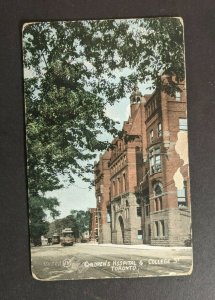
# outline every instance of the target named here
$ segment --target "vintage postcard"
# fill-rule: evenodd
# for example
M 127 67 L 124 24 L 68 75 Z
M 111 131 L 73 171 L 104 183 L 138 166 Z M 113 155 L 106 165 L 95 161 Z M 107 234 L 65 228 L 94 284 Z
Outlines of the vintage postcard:
M 190 186 L 188 147 L 187 97 L 184 52 L 184 30 L 183 19 L 176 17 L 151 18 L 38 22 L 23 25 L 24 94 L 26 113 L 26 133 L 29 221 L 32 275 L 37 280 L 59 280 L 92 279 L 188 275 L 192 273 L 192 240 Z

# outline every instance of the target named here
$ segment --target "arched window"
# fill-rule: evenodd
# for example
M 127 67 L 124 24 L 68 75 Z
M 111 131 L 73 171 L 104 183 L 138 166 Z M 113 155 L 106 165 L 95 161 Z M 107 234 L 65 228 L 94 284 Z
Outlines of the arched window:
M 155 196 L 158 196 L 162 194 L 163 192 L 163 188 L 161 183 L 160 182 L 156 182 L 154 185 L 154 190 Z
M 155 201 L 155 211 L 158 211 L 163 209 L 163 204 L 162 200 L 163 188 L 162 184 L 160 182 L 156 182 L 153 187 L 155 198 L 154 203 Z

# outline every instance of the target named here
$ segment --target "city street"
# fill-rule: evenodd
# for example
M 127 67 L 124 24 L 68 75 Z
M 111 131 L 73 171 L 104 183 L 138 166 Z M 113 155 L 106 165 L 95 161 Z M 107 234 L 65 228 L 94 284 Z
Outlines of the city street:
M 83 244 L 78 243 L 73 246 L 62 247 L 61 245 L 44 246 L 38 247 L 33 247 L 31 251 L 32 255 L 32 271 L 34 278 L 41 280 L 55 280 L 78 279 L 97 279 L 104 278 L 158 276 L 185 275 L 192 271 L 192 249 L 189 247 L 154 247 L 147 245 L 131 245 L 91 244 L 89 243 Z

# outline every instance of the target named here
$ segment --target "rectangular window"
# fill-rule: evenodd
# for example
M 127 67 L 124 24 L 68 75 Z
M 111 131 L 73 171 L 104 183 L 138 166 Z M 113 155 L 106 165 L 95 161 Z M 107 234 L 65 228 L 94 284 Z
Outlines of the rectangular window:
M 160 221 L 161 228 L 161 232 L 162 236 L 165 236 L 165 227 L 164 220 Z
M 111 217 L 109 211 L 106 216 L 107 218 L 107 223 L 110 223 L 111 221 Z
M 155 160 L 155 164 L 154 168 L 155 166 L 155 171 L 156 173 L 161 171 L 161 159 L 160 152 L 160 148 L 156 149 L 155 150 L 155 158 L 154 156 Z
M 158 137 L 162 136 L 162 127 L 161 123 L 158 123 L 157 129 L 158 135 Z
M 152 129 L 150 132 L 150 142 L 153 142 L 154 133 Z
M 162 197 L 159 197 L 155 198 L 154 202 L 155 200 L 155 211 L 158 211 L 163 209 L 162 204 Z
M 155 155 L 155 171 L 158 172 L 160 171 L 161 167 L 161 159 L 160 155 Z
M 148 204 L 149 205 L 145 205 L 145 215 L 148 216 L 149 216 L 150 212 L 150 205 Z
M 181 93 L 178 91 L 176 91 L 175 95 L 176 101 L 180 101 L 181 99 Z
M 155 221 L 155 237 L 158 237 L 159 235 L 159 226 L 158 221 Z
M 143 234 L 142 230 L 138 230 L 138 235 L 137 239 L 140 240 L 142 240 L 143 236 Z
M 187 126 L 187 119 L 185 118 L 179 118 L 179 130 L 182 131 L 187 131 L 188 127 Z
M 141 207 L 137 207 L 136 209 L 137 213 L 137 216 L 140 217 L 142 216 L 142 212 Z
M 186 195 L 186 191 L 185 186 L 184 188 L 180 190 L 178 188 L 177 192 L 178 206 L 179 207 L 186 207 L 187 205 Z
M 154 149 L 154 151 L 151 151 L 149 156 L 150 164 L 150 168 L 151 174 L 158 173 L 156 172 L 161 172 L 161 163 L 160 148 L 156 148 L 158 149 Z

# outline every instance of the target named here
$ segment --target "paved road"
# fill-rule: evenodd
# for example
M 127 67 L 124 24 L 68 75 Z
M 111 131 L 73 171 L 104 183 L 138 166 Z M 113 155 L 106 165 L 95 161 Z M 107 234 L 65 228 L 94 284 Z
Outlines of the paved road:
M 32 271 L 35 278 L 43 280 L 83 279 L 96 278 L 134 277 L 181 275 L 186 275 L 192 269 L 192 252 L 191 248 L 175 248 L 159 247 L 133 248 L 124 246 L 120 247 L 112 246 L 106 246 L 90 244 L 76 244 L 72 246 L 63 247 L 59 245 L 36 247 L 32 248 Z

